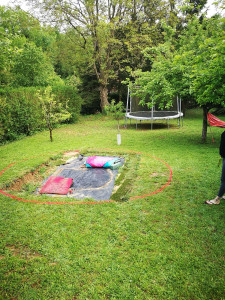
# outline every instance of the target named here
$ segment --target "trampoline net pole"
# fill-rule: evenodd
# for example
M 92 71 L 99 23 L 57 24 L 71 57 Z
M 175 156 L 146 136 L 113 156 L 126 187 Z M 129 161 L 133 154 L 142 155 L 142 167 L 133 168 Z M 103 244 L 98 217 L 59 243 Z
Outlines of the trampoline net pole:
M 151 116 L 151 131 L 153 128 L 153 108 L 154 110 L 153 106 L 154 102 L 153 104 L 153 100 L 152 98 L 152 103 Z
M 129 105 L 129 97 L 130 99 L 129 92 L 129 87 L 128 85 L 127 99 L 126 112 L 127 113 L 128 113 Z

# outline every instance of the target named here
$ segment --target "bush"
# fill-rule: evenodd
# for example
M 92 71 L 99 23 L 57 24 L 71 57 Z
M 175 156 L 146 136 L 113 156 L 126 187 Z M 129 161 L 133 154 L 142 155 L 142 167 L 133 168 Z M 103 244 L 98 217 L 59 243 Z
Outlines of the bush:
M 0 119 L 1 129 L 2 127 L 1 141 L 12 140 L 16 139 L 21 135 L 30 135 L 36 131 L 44 128 L 44 126 L 40 104 L 34 96 L 36 92 L 36 88 L 27 88 L 9 89 L 0 90 L 0 111 L 1 109 Z
M 69 123 L 73 123 L 77 121 L 78 117 L 80 114 L 82 102 L 82 100 L 80 96 L 76 87 L 72 86 L 66 86 L 60 85 L 58 86 L 53 86 L 52 89 L 52 93 L 56 95 L 57 99 L 60 103 L 65 104 L 67 103 L 68 107 L 68 111 L 71 115 L 71 117 L 67 122 Z
M 39 88 L 33 87 L 29 87 L 25 88 L 12 88 L 0 89 L 0 142 L 16 140 L 20 135 L 30 135 L 37 131 L 43 130 L 46 127 L 42 113 L 42 110 L 40 102 L 37 97 L 37 91 L 44 91 L 44 87 Z M 76 88 L 68 86 L 58 86 L 52 87 L 52 91 L 56 96 L 56 100 L 63 104 L 67 102 L 68 110 L 71 114 L 70 122 L 75 122 L 77 119 L 80 112 L 81 106 L 81 99 Z

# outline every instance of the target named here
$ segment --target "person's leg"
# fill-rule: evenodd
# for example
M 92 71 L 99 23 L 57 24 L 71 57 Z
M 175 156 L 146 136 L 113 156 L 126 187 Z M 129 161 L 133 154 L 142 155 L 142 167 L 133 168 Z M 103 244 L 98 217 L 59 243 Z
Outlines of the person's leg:
M 218 197 L 220 197 L 220 198 L 224 195 L 225 191 L 225 159 L 223 158 L 222 172 L 221 177 L 221 183 L 220 188 L 218 193 Z
M 205 201 L 206 204 L 220 204 L 220 201 L 223 196 L 225 193 L 225 160 L 223 157 L 223 162 L 221 176 L 221 181 L 220 188 L 218 194 L 215 199 Z

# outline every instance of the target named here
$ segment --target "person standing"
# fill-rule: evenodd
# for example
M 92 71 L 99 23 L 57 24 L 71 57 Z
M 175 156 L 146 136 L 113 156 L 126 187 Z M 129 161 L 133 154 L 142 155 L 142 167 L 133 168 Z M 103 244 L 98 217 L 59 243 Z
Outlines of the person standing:
M 220 204 L 220 200 L 222 199 L 224 194 L 225 194 L 225 130 L 221 135 L 220 147 L 219 149 L 220 155 L 222 159 L 222 169 L 221 178 L 221 182 L 218 194 L 217 195 L 214 199 L 205 201 L 206 204 L 212 205 L 216 205 Z

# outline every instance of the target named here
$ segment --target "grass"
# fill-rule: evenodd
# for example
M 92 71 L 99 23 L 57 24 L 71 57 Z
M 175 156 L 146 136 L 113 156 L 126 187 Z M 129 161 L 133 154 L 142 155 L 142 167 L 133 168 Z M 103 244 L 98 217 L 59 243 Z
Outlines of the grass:
M 131 173 L 127 172 L 129 181 L 132 185 L 129 190 L 130 197 L 147 193 L 162 186 L 168 180 L 168 168 L 152 156 L 159 158 L 169 164 L 173 171 L 172 183 L 160 193 L 140 199 L 94 205 L 52 205 L 24 203 L 0 195 L 0 233 L 1 237 L 0 258 L 0 299 L 160 299 L 224 299 L 225 291 L 224 268 L 225 263 L 224 222 L 225 201 L 218 206 L 209 206 L 202 204 L 205 200 L 214 197 L 218 191 L 221 171 L 217 166 L 219 157 L 218 150 L 222 128 L 213 128 L 215 143 L 211 141 L 210 134 L 206 144 L 201 144 L 202 119 L 200 110 L 188 111 L 184 121 L 184 126 L 178 129 L 175 120 L 168 131 L 166 124 L 154 124 L 155 129 L 151 131 L 150 124 L 138 125 L 137 131 L 134 124 L 125 129 L 121 128 L 122 146 L 116 146 L 116 122 L 100 115 L 80 118 L 79 123 L 60 127 L 53 132 L 54 143 L 50 143 L 47 131 L 0 147 L 0 171 L 13 162 L 18 162 L 4 172 L 0 178 L 2 187 L 8 185 L 16 179 L 45 163 L 60 152 L 76 150 L 87 151 L 87 149 L 110 149 L 117 152 L 129 150 L 151 155 L 139 155 L 137 167 Z M 28 197 L 32 187 L 28 186 L 24 197 Z

